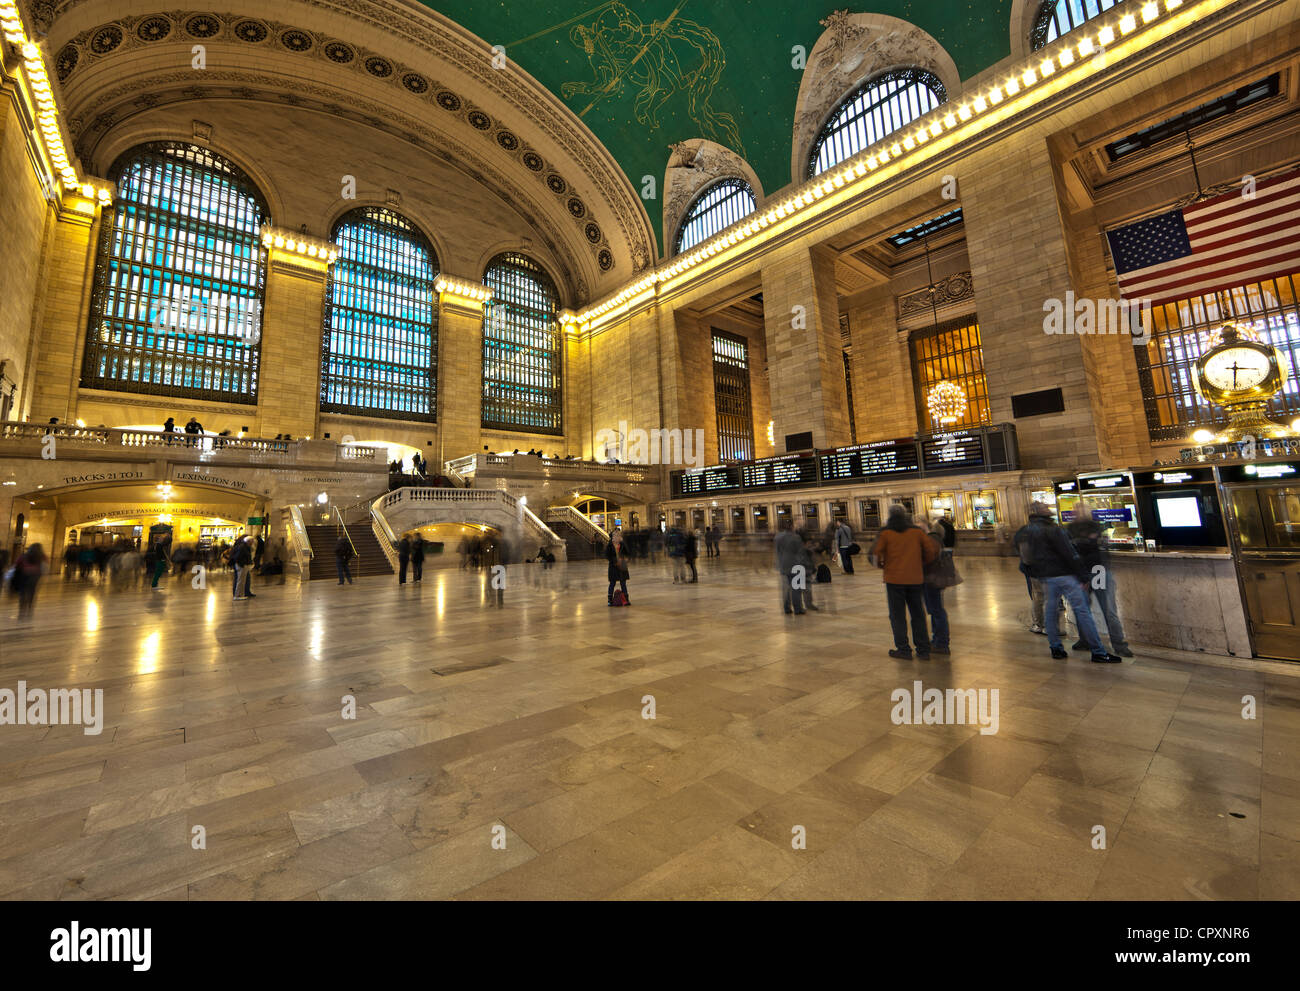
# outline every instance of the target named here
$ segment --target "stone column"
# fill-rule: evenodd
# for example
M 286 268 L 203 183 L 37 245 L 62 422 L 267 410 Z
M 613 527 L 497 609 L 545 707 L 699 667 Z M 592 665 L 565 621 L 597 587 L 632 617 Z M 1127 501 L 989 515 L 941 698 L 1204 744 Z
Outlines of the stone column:
M 811 430 L 814 447 L 825 448 L 849 444 L 850 434 L 839 325 L 833 254 L 822 250 L 792 249 L 789 253 L 764 267 L 762 275 L 767 352 L 776 453 L 784 452 L 786 436 Z
M 1064 398 L 1065 412 L 1016 420 L 1021 460 L 1028 467 L 1074 471 L 1098 467 L 1101 458 L 1080 336 L 1047 334 L 1044 330 L 1045 300 L 1064 297 L 1072 285 L 1068 251 L 1051 161 L 1046 141 L 1023 141 L 1012 155 L 1005 149 L 981 154 L 961 176 L 961 198 L 976 297 L 993 423 L 1012 422 L 1012 395 L 1060 387 Z
M 483 330 L 484 313 L 482 300 L 444 286 L 439 300 L 439 354 L 438 371 L 440 464 L 460 457 L 481 453 Z
M 262 329 L 260 368 L 258 387 L 258 433 L 263 436 L 285 433 L 297 438 L 319 437 L 320 377 L 320 348 L 329 262 L 323 259 L 274 247 L 270 249 Z M 315 347 L 304 347 L 304 342 L 315 342 Z

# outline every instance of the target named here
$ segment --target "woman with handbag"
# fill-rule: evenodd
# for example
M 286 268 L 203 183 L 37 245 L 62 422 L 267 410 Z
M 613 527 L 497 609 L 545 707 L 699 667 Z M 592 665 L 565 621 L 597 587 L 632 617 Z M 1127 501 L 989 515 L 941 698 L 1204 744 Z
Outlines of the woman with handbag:
M 955 568 L 952 552 L 944 549 L 947 530 L 940 522 L 935 522 L 929 532 L 929 537 L 937 544 L 939 552 L 933 561 L 924 568 L 925 579 L 923 593 L 925 608 L 930 617 L 932 636 L 931 650 L 933 654 L 950 655 L 948 617 L 943 599 L 943 589 L 957 585 L 962 581 Z
M 621 600 L 618 605 L 630 605 L 627 590 L 627 580 L 629 576 L 628 556 L 621 529 L 614 529 L 610 541 L 606 546 L 606 556 L 608 563 L 608 605 L 615 606 L 615 585 L 621 586 Z

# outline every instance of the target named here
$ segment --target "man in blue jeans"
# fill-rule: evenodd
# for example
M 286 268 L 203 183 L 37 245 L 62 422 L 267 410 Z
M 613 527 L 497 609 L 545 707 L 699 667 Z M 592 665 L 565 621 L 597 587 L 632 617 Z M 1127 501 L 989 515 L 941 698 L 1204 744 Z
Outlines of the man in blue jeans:
M 1073 611 L 1082 641 L 1091 652 L 1093 663 L 1121 663 L 1121 658 L 1106 651 L 1103 647 L 1089 607 L 1085 590 L 1090 577 L 1089 571 L 1063 529 L 1054 522 L 1051 509 L 1043 503 L 1031 503 L 1029 524 L 1019 543 L 1022 561 L 1026 566 L 1029 576 L 1041 581 L 1046 599 L 1045 622 L 1052 658 L 1060 660 L 1069 656 L 1062 643 L 1060 632 L 1060 600 L 1064 597 Z

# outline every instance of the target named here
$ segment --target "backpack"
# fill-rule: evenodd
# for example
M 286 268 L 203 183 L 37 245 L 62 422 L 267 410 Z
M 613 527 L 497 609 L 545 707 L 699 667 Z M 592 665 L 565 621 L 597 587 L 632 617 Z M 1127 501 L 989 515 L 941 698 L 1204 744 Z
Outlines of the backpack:
M 833 580 L 829 566 L 825 564 L 821 564 L 817 567 L 816 574 L 816 583 L 829 583 Z
M 623 607 L 628 605 L 628 599 L 621 589 L 617 589 L 614 594 L 613 599 L 613 605 L 616 607 Z

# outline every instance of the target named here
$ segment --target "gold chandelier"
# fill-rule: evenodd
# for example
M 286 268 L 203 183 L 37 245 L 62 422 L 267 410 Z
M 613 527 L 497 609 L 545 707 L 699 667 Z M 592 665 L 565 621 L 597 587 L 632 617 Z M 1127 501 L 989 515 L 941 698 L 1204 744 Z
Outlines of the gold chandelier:
M 948 380 L 944 380 L 935 385 L 927 394 L 927 407 L 933 422 L 940 426 L 947 426 L 956 423 L 962 419 L 967 409 L 967 397 L 963 388 L 958 384 Z

